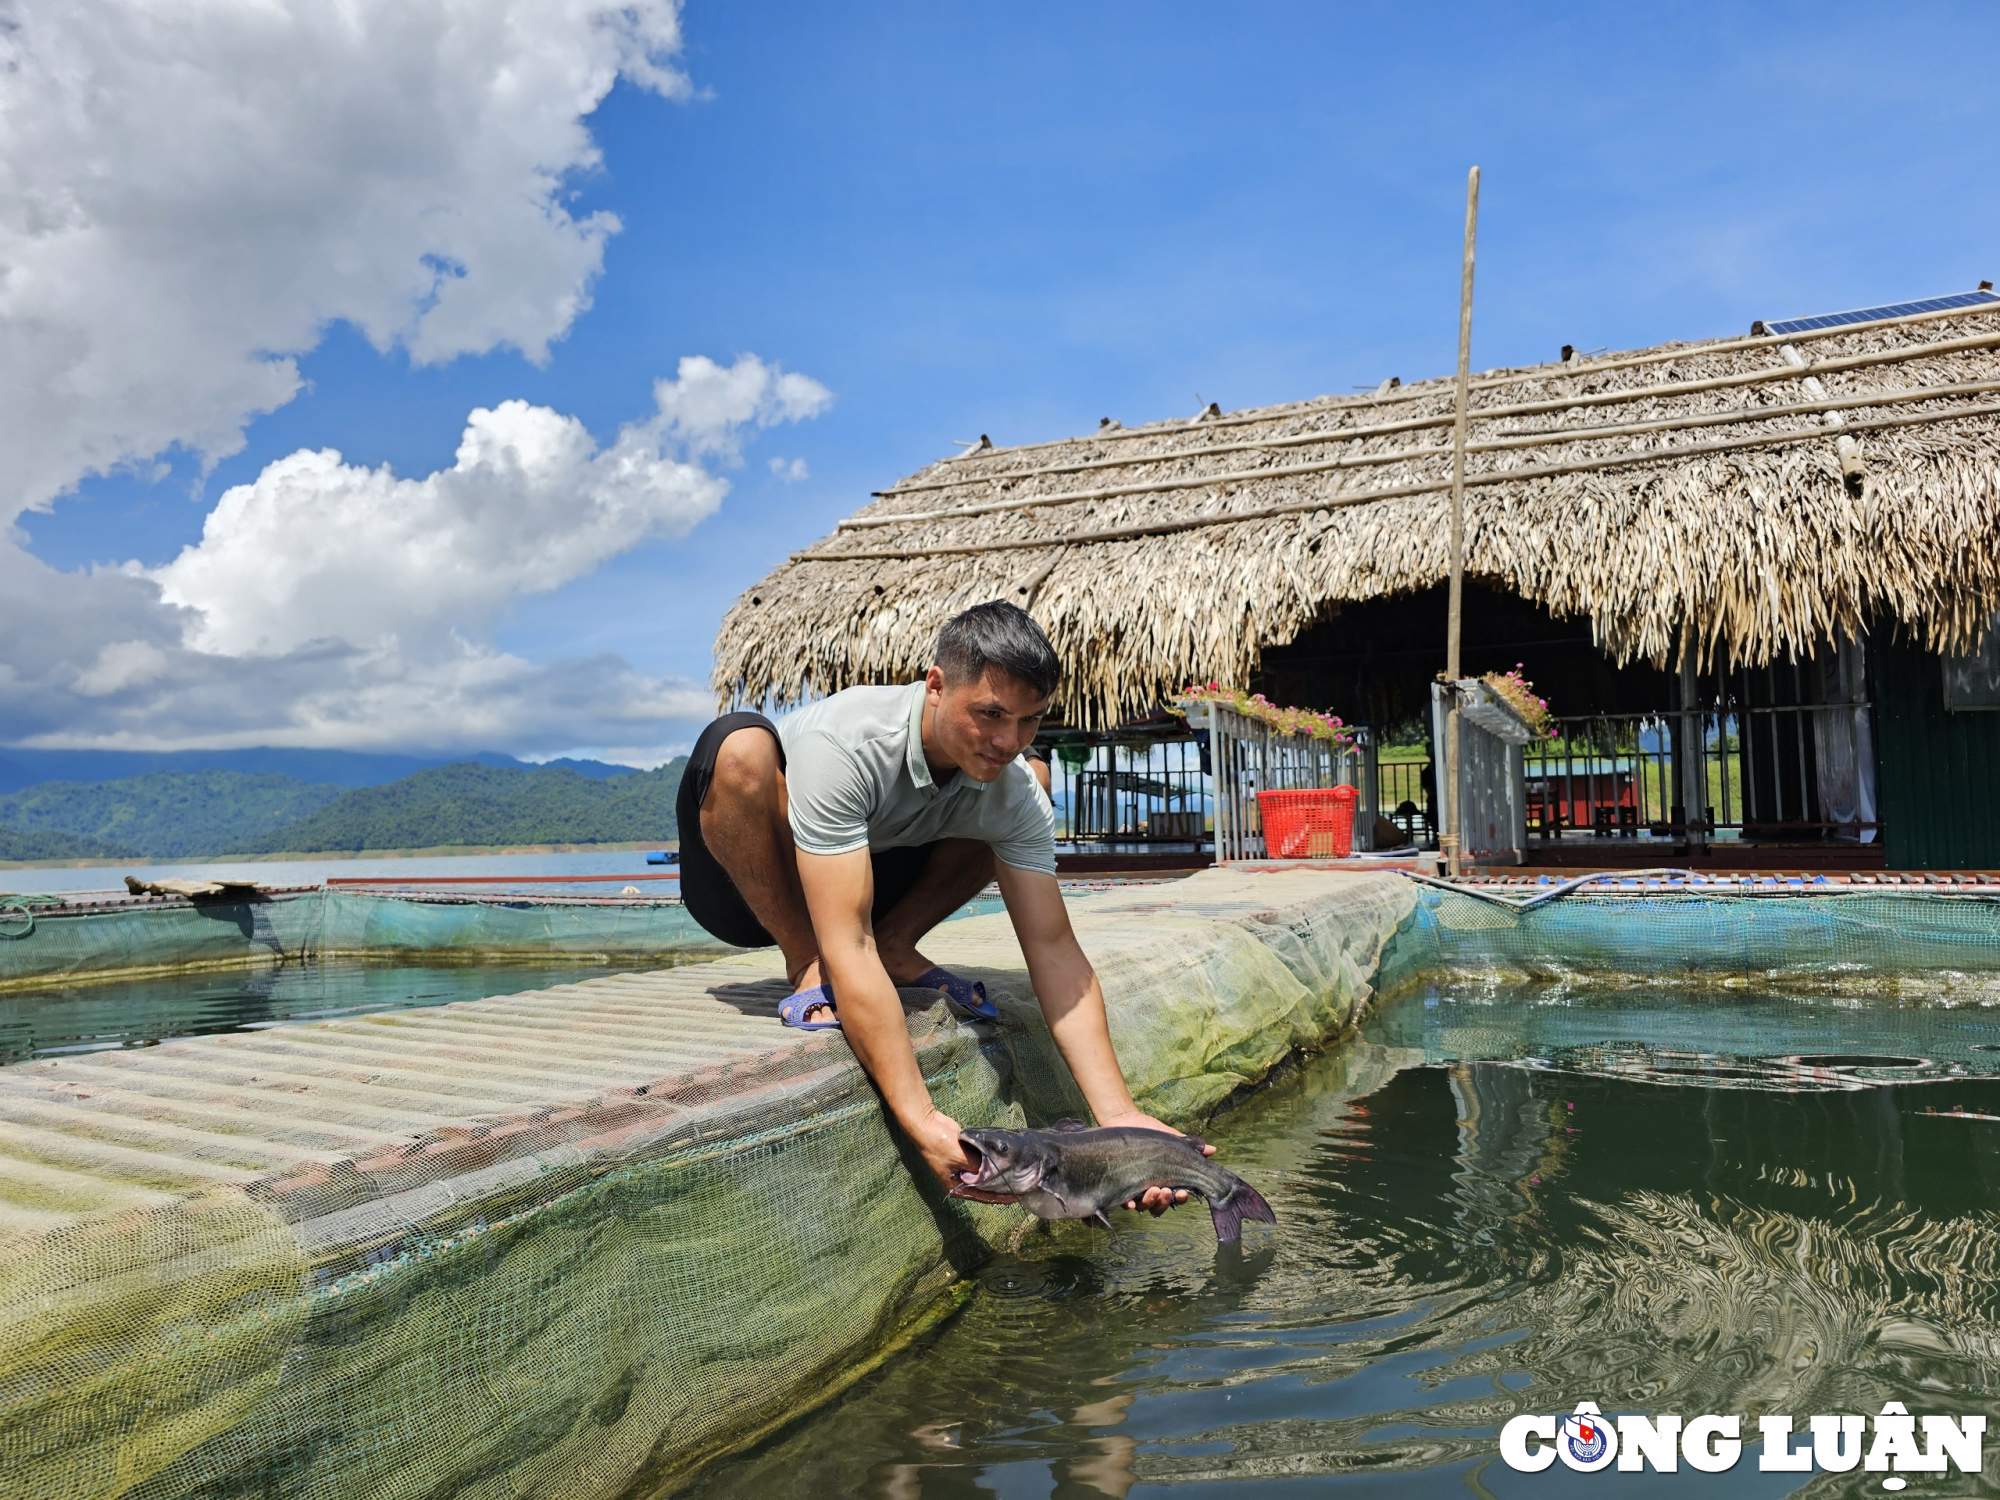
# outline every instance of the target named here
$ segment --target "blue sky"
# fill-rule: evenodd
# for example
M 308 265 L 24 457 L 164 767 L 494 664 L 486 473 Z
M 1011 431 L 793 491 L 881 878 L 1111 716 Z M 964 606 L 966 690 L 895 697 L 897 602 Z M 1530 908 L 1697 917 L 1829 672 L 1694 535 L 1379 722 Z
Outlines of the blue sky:
M 740 451 L 706 461 L 731 487 L 719 507 L 683 534 L 649 536 L 550 590 L 525 586 L 464 628 L 522 662 L 615 659 L 650 682 L 705 682 L 716 621 L 740 590 L 883 485 L 986 431 L 1001 445 L 1194 411 L 1210 399 L 1232 409 L 1446 372 L 1452 363 L 1465 169 L 1484 169 L 1474 366 L 1548 360 L 1564 342 L 1588 349 L 1739 333 L 1753 320 L 1959 290 L 2000 273 L 2000 202 L 1990 184 L 2000 113 L 1991 79 L 2000 15 L 1993 6 L 1050 6 L 693 4 L 679 12 L 679 98 L 620 81 L 582 121 L 603 159 L 566 177 L 569 213 L 617 215 L 589 300 L 538 365 L 508 346 L 422 364 L 336 320 L 299 343 L 303 390 L 245 425 L 242 447 L 203 472 L 195 441 L 83 479 L 18 522 L 30 554 L 66 579 L 95 564 L 162 568 L 197 540 L 216 497 L 300 449 L 337 448 L 348 463 L 418 479 L 451 465 L 470 411 L 516 400 L 578 418 L 601 444 L 654 413 L 653 384 L 692 354 L 726 365 L 744 354 L 817 380 L 833 397 L 819 415 L 743 427 Z M 336 742 L 385 748 L 485 737 L 480 749 L 658 755 L 692 737 L 700 712 L 686 692 L 619 744 L 615 709 L 544 718 L 342 718 Z M 144 743 L 143 730 L 77 717 L 72 743 Z M 66 738 L 59 696 L 37 707 L 39 743 Z M 803 459 L 808 478 L 780 479 L 771 460 Z M 293 743 L 312 738 L 312 722 L 278 725 Z

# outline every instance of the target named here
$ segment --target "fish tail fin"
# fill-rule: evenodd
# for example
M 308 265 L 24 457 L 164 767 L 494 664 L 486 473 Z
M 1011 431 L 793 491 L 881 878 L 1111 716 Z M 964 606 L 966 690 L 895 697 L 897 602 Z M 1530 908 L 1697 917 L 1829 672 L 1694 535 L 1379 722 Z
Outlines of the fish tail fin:
M 1219 1243 L 1228 1244 L 1238 1241 L 1242 1221 L 1246 1219 L 1266 1223 L 1276 1223 L 1275 1214 L 1261 1194 L 1247 1183 L 1238 1180 L 1226 1196 L 1210 1205 L 1212 1218 Z

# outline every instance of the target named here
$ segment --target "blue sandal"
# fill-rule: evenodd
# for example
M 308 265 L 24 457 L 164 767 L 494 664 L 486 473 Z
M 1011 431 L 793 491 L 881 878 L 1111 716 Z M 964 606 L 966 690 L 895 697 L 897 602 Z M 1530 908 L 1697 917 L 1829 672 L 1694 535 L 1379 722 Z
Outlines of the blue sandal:
M 915 980 L 911 987 L 943 990 L 953 1005 L 975 1018 L 986 1021 L 997 1021 L 999 1017 L 998 1007 L 988 999 L 983 982 L 966 980 L 941 967 L 933 967 Z
M 779 1003 L 779 1016 L 785 1026 L 808 1031 L 827 1029 L 840 1029 L 841 1024 L 837 1017 L 832 1020 L 806 1020 L 808 1012 L 821 1005 L 832 1007 L 835 1001 L 830 983 L 823 983 L 817 988 L 796 992 Z

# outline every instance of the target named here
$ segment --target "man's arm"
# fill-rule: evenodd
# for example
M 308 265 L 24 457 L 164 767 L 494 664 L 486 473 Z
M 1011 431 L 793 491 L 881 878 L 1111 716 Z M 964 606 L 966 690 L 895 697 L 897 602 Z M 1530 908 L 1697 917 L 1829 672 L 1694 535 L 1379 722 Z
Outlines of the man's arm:
M 817 939 L 823 978 L 832 985 L 838 1018 L 852 1050 L 881 1093 L 888 1110 L 940 1178 L 949 1185 L 967 1166 L 956 1122 L 935 1108 L 913 1052 L 900 998 L 877 953 L 870 918 L 873 896 L 872 863 L 865 848 L 837 855 L 818 855 L 799 850 L 797 859 L 801 884 Z
M 1139 1110 L 1125 1080 L 1110 1037 L 1101 986 L 1072 929 L 1056 876 L 997 863 L 997 879 L 1053 1037 L 1099 1126 L 1135 1126 L 1180 1134 L 1173 1127 Z M 1155 1187 L 1140 1202 L 1156 1213 L 1189 1195 Z

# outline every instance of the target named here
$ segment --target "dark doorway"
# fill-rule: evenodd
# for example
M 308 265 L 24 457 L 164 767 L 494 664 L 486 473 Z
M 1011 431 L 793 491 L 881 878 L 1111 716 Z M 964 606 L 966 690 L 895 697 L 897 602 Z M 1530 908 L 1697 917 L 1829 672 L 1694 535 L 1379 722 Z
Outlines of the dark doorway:
M 1429 712 L 1430 684 L 1446 664 L 1447 587 L 1439 587 L 1348 605 L 1305 630 L 1292 644 L 1266 649 L 1255 688 L 1275 702 L 1317 708 L 1388 731 L 1417 722 Z M 1464 588 L 1461 666 L 1470 677 L 1519 665 L 1557 715 L 1656 712 L 1673 700 L 1675 675 L 1643 663 L 1617 668 L 1595 642 L 1588 618 L 1559 619 L 1517 595 L 1470 579 Z

